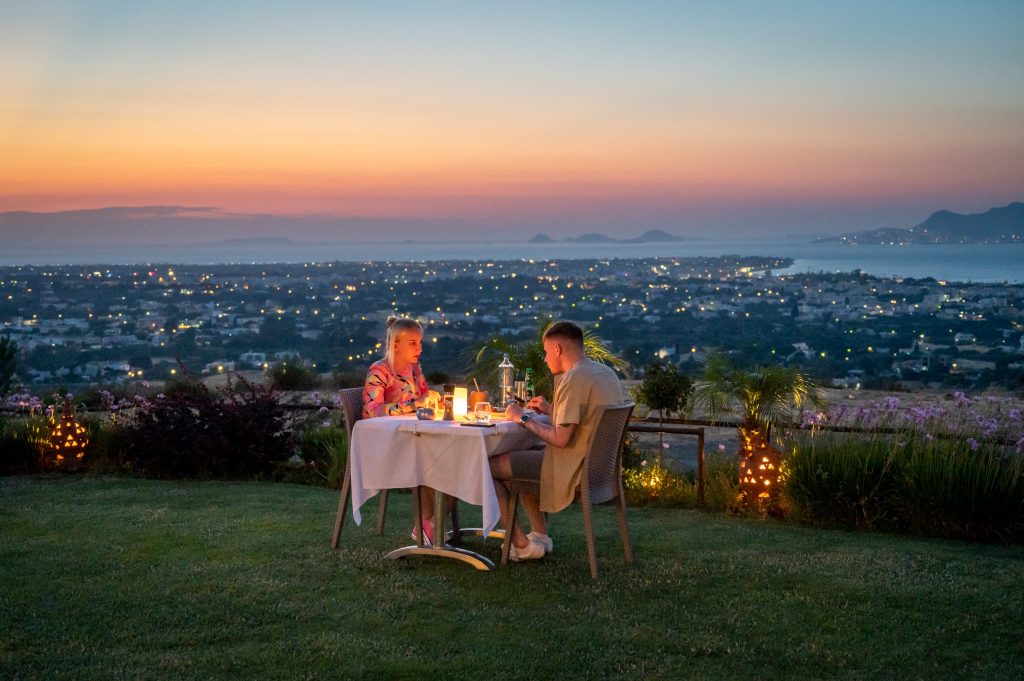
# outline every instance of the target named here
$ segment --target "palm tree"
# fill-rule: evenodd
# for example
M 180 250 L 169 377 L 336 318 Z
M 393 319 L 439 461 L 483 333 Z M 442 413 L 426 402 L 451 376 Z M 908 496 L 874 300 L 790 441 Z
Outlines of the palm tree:
M 497 385 L 498 379 L 497 367 L 504 354 L 508 354 L 518 373 L 524 372 L 527 368 L 532 369 L 537 393 L 551 399 L 553 391 L 553 379 L 544 360 L 543 335 L 555 320 L 546 316 L 539 321 L 537 333 L 534 339 L 516 343 L 503 336 L 495 336 L 489 339 L 473 353 L 470 361 L 475 365 L 468 375 L 470 379 L 475 378 L 485 385 Z M 612 352 L 600 337 L 590 330 L 584 330 L 584 348 L 587 358 L 606 364 L 623 373 L 628 372 L 630 365 L 626 360 Z
M 801 370 L 776 365 L 749 369 L 738 368 L 722 355 L 713 355 L 708 359 L 702 378 L 694 390 L 694 404 L 703 407 L 711 418 L 739 417 L 738 431 L 740 439 L 740 483 L 747 501 L 766 500 L 774 494 L 778 484 L 781 453 L 771 445 L 771 430 L 773 426 L 793 423 L 798 409 L 805 404 L 820 406 L 823 401 L 818 387 Z

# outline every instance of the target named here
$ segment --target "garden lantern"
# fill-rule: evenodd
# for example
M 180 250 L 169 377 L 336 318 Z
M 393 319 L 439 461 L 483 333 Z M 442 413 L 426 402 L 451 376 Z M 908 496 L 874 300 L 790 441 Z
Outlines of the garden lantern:
M 795 368 L 775 366 L 750 369 L 737 368 L 725 356 L 715 355 L 708 359 L 703 379 L 696 389 L 695 404 L 706 407 L 709 414 L 715 418 L 727 415 L 740 417 L 737 427 L 740 447 L 739 480 L 744 502 L 749 506 L 756 502 L 762 511 L 767 510 L 778 494 L 782 453 L 771 445 L 771 427 L 793 424 L 795 409 L 807 403 L 817 406 L 823 403 L 819 390 L 802 372 Z
M 49 451 L 52 458 L 52 463 L 59 466 L 74 461 L 80 461 L 84 458 L 85 448 L 89 441 L 87 429 L 75 419 L 75 409 L 69 396 L 65 396 L 61 409 L 60 417 L 55 419 L 49 441 Z
M 761 501 L 769 499 L 777 492 L 780 473 L 781 453 L 769 444 L 760 428 L 740 428 L 741 446 L 739 469 L 739 479 L 741 488 L 748 503 L 755 500 Z

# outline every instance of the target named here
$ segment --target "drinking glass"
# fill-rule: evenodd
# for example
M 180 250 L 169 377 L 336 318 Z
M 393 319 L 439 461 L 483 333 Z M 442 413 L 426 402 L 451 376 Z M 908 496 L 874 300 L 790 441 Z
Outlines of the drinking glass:
M 474 418 L 479 423 L 489 423 L 491 419 L 491 406 L 489 402 L 479 402 L 475 404 L 474 413 Z

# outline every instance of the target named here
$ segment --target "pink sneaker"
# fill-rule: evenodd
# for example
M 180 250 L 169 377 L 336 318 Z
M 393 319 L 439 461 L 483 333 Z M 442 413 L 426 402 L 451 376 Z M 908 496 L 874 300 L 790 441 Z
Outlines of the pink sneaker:
M 431 520 L 424 521 L 422 526 L 425 543 L 432 546 L 434 542 L 434 526 Z M 411 538 L 415 541 L 419 542 L 419 534 L 414 525 L 411 531 Z

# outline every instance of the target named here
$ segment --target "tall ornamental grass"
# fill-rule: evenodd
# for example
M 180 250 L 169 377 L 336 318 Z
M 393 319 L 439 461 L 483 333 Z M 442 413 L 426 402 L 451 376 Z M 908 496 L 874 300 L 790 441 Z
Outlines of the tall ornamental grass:
M 1018 542 L 1024 539 L 1024 434 L 1020 412 L 1003 401 L 986 398 L 970 398 L 958 393 L 953 404 L 904 409 L 896 398 L 852 414 L 815 414 L 804 423 L 811 428 L 794 433 L 785 462 L 783 489 L 797 518 L 810 522 L 868 529 L 889 530 L 973 540 Z M 823 423 L 855 426 L 865 433 L 829 432 L 821 429 Z

